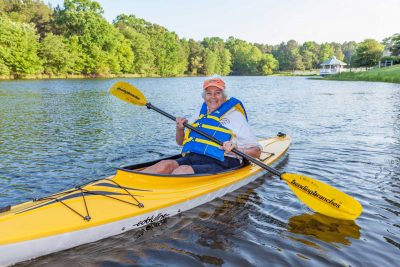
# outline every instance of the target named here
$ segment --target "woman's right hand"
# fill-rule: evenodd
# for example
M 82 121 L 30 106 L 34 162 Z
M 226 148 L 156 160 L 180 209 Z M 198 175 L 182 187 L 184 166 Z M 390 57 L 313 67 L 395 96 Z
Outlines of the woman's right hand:
M 184 122 L 185 124 L 188 120 L 185 118 L 177 117 L 176 120 L 176 125 L 177 129 L 183 130 L 185 128 L 184 126 Z

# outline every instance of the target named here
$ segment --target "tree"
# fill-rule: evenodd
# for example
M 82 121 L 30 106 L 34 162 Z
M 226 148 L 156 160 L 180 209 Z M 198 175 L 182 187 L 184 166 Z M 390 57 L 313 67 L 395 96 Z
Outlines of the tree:
M 136 64 L 140 60 L 141 63 L 149 65 L 143 69 L 151 70 L 152 74 L 156 74 L 162 76 L 174 76 L 182 74 L 186 71 L 188 52 L 186 42 L 180 40 L 176 33 L 168 31 L 167 29 L 159 25 L 148 22 L 133 15 L 119 15 L 113 24 L 131 41 L 131 47 L 137 58 Z M 146 53 L 140 55 L 140 50 L 146 50 Z M 143 60 L 146 54 L 150 56 L 145 60 Z M 144 40 L 145 44 L 137 41 L 139 40 Z
M 24 23 L 32 23 L 34 24 L 39 35 L 43 38 L 46 32 L 50 31 L 50 22 L 52 17 L 53 11 L 50 7 L 40 0 L 1 0 L 0 5 L 0 11 L 6 13 L 9 18 L 14 21 Z
M 68 46 L 64 37 L 51 34 L 48 34 L 42 41 L 40 44 L 39 54 L 42 60 L 44 72 L 50 74 L 64 74 L 68 72 L 68 68 L 70 65 L 69 61 L 70 59 L 70 55 L 69 51 Z
M 304 68 L 308 70 L 313 69 L 318 67 L 319 61 L 318 56 L 319 52 L 319 48 L 318 44 L 312 41 L 306 41 L 300 48 L 300 53 L 302 57 Z
M 71 36 L 73 37 L 68 38 L 67 45 L 68 43 L 69 58 L 68 73 L 73 74 L 79 74 L 83 73 L 85 61 L 84 63 L 84 56 L 85 58 L 84 52 L 82 47 L 79 43 L 79 39 L 78 36 Z
M 271 54 L 273 50 L 273 46 L 272 45 L 264 44 L 254 43 L 253 45 L 257 47 L 262 53 L 267 54 Z
M 0 75 L 8 75 L 10 74 L 10 70 L 6 64 L 5 63 L 0 53 Z M 1 49 L 0 52 L 1 54 Z
M 277 61 L 272 54 L 264 54 L 260 62 L 261 73 L 264 75 L 268 75 L 272 74 L 274 70 L 278 69 L 279 65 L 278 59 Z
M 216 60 L 211 60 L 213 61 L 208 60 L 206 64 L 210 64 L 210 62 L 214 62 L 212 63 L 216 65 L 212 67 L 213 68 L 213 72 L 208 74 L 216 73 L 222 75 L 228 75 L 231 71 L 232 62 L 231 59 L 231 54 L 227 48 L 225 46 L 224 40 L 218 37 L 205 37 L 201 43 L 204 47 L 208 49 L 216 56 Z M 205 54 L 209 54 L 208 52 Z M 210 66 L 208 66 L 209 70 Z
M 12 74 L 16 75 L 27 74 L 33 74 L 38 72 L 41 70 L 41 66 L 39 58 L 37 55 L 39 44 L 38 40 L 39 38 L 33 25 L 24 23 L 14 22 L 3 16 L 0 16 L 0 69 L 3 74 Z
M 218 57 L 218 55 L 210 49 L 209 48 L 205 48 L 202 50 L 202 54 L 203 62 L 202 67 L 200 71 L 200 73 L 206 75 L 210 75 L 216 73 L 217 73 L 216 68 Z
M 189 48 L 188 63 L 187 73 L 191 75 L 195 75 L 200 74 L 200 72 L 203 66 L 203 59 L 202 55 L 203 53 L 203 49 L 202 45 L 198 42 L 192 39 L 189 39 L 188 44 Z
M 331 45 L 332 46 L 334 51 L 334 55 L 337 59 L 342 61 L 343 59 L 344 61 L 344 53 L 343 53 L 341 44 L 339 43 L 332 42 Z
M 180 53 L 179 58 L 180 58 L 179 62 L 177 66 L 177 70 L 178 74 L 182 74 L 186 73 L 188 67 L 189 61 L 189 52 L 190 52 L 189 48 L 189 44 L 187 40 L 185 39 L 181 39 L 180 42 Z
M 345 62 L 351 66 L 352 64 L 352 58 L 356 51 L 357 43 L 353 41 L 349 41 L 351 42 L 344 42 L 342 45 L 342 49 L 344 56 L 344 62 Z
M 323 62 L 328 60 L 329 59 L 334 56 L 334 50 L 331 44 L 327 43 L 323 43 L 322 45 L 321 43 L 319 54 L 319 63 L 323 63 Z
M 55 28 L 57 32 L 69 38 L 76 36 L 79 44 L 83 52 L 83 74 L 90 74 L 126 73 L 132 71 L 133 57 L 133 53 L 130 47 L 130 42 L 114 27 L 107 22 L 102 16 L 103 10 L 97 2 L 89 0 L 65 0 L 63 8 L 57 7 L 55 13 Z
M 139 19 L 132 15 L 128 16 L 123 14 L 118 16 L 115 20 L 113 24 L 125 37 L 129 41 L 131 45 L 131 49 L 134 55 L 133 60 L 133 67 L 132 72 L 143 75 L 151 75 L 156 73 L 156 67 L 154 61 L 154 55 L 152 51 L 151 45 L 144 26 L 145 20 Z
M 392 56 L 400 56 L 400 33 L 395 33 L 391 38 L 392 45 L 391 46 L 389 50 L 392 52 Z
M 241 75 L 267 75 L 272 73 L 278 67 L 278 63 L 276 59 L 270 54 L 266 54 L 262 53 L 260 49 L 256 46 L 247 42 L 233 37 L 229 37 L 226 43 L 226 46 L 229 50 L 232 56 L 232 74 Z
M 381 44 L 377 41 L 373 39 L 366 39 L 357 46 L 355 58 L 355 62 L 357 66 L 370 67 L 376 65 L 379 61 L 383 54 L 384 49 L 384 45 Z
M 304 70 L 305 68 L 303 61 L 302 55 L 300 53 L 299 47 L 298 43 L 294 40 L 289 40 L 286 44 L 282 42 L 273 53 L 274 56 L 278 59 L 279 63 L 280 70 Z

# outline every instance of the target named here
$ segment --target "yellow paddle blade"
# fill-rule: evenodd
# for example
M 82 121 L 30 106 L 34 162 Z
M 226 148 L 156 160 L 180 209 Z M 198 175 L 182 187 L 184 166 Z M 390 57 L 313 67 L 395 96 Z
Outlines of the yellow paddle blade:
M 330 217 L 346 220 L 354 220 L 362 213 L 362 207 L 360 203 L 350 196 L 326 184 L 306 176 L 297 174 L 283 173 L 281 177 L 289 186 L 299 199 L 314 211 Z
M 146 98 L 141 91 L 140 91 L 136 88 L 130 84 L 125 82 L 116 82 L 110 89 L 110 93 L 122 100 L 132 104 L 144 106 L 147 102 Z

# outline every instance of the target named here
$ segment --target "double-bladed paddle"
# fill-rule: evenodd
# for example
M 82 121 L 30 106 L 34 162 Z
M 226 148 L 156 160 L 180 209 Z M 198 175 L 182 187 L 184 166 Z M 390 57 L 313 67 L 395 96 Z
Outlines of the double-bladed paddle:
M 362 207 L 360 203 L 352 197 L 329 185 L 304 175 L 281 172 L 265 164 L 257 159 L 246 154 L 235 148 L 231 151 L 274 174 L 278 176 L 288 184 L 291 189 L 303 203 L 316 212 L 335 218 L 347 220 L 354 220 L 362 213 Z M 122 100 L 135 105 L 145 106 L 158 112 L 176 122 L 176 117 L 175 117 L 149 103 L 142 92 L 130 84 L 125 82 L 117 82 L 110 89 L 111 94 Z M 184 126 L 204 136 L 210 140 L 222 146 L 222 142 L 207 134 L 187 123 L 184 123 Z

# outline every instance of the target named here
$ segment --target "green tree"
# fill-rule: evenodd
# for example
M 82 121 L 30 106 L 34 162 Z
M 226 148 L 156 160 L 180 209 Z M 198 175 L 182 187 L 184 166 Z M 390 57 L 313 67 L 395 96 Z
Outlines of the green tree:
M 286 43 L 281 43 L 277 49 L 276 51 L 275 49 L 274 56 L 278 59 L 279 63 L 279 66 L 281 70 L 304 70 L 305 68 L 304 64 L 303 63 L 303 59 L 300 53 L 300 51 L 298 43 L 294 40 L 290 40 L 285 44 Z
M 400 56 L 400 33 L 395 33 L 391 38 L 392 45 L 391 45 L 390 49 L 389 49 L 393 57 L 394 56 Z
M 321 43 L 319 54 L 319 63 L 323 63 L 323 62 L 328 60 L 329 59 L 334 56 L 334 49 L 331 44 L 327 43 L 323 43 L 322 45 Z
M 216 60 L 207 60 L 207 64 L 210 64 L 212 62 L 216 65 L 212 67 L 214 72 L 210 73 L 206 73 L 209 74 L 216 73 L 222 75 L 228 75 L 231 71 L 232 62 L 231 59 L 231 54 L 225 47 L 225 43 L 221 38 L 217 37 L 210 37 L 212 38 L 205 37 L 201 43 L 203 47 L 208 49 L 216 56 Z M 206 54 L 210 55 L 211 54 L 207 52 Z
M 152 60 L 148 69 L 152 69 L 152 74 L 156 74 L 162 76 L 174 76 L 183 74 L 186 69 L 187 61 L 187 48 L 185 42 L 182 42 L 174 32 L 170 32 L 165 28 L 159 25 L 151 23 L 139 18 L 137 18 L 133 15 L 119 15 L 113 24 L 131 41 L 131 46 L 133 51 L 139 51 L 139 47 L 146 49 L 149 48 L 151 52 Z M 137 37 L 141 35 L 147 40 L 148 45 L 143 46 L 131 37 L 135 36 L 134 32 L 138 33 Z M 135 57 L 139 55 L 139 53 L 135 53 Z M 128 33 L 128 28 L 131 31 Z
M 263 54 L 263 56 L 260 62 L 261 73 L 264 75 L 269 75 L 273 73 L 273 71 L 278 69 L 279 68 L 279 64 L 278 60 L 276 60 L 272 54 Z
M 257 75 L 259 71 L 258 68 L 258 62 L 261 58 L 262 54 L 260 50 L 254 46 L 250 45 L 250 44 L 243 40 L 237 39 L 233 37 L 229 37 L 226 44 L 232 56 L 232 74 L 237 75 Z
M 229 50 L 232 56 L 232 74 L 241 75 L 266 75 L 270 74 L 278 67 L 278 63 L 276 59 L 270 54 L 266 54 L 262 53 L 260 49 L 256 46 L 247 42 L 230 36 L 226 43 L 226 46 Z
M 218 59 L 218 55 L 210 49 L 209 48 L 205 48 L 202 50 L 202 54 L 201 56 L 203 60 L 202 68 L 200 69 L 200 73 L 206 75 L 210 75 L 216 73 L 217 73 L 216 68 L 217 63 Z
M 156 73 L 156 67 L 154 61 L 154 57 L 151 46 L 149 38 L 147 35 L 145 27 L 145 20 L 139 19 L 132 15 L 128 16 L 122 14 L 117 17 L 114 22 L 114 26 L 120 31 L 131 44 L 131 49 L 134 55 L 133 60 L 133 68 L 132 72 L 142 75 L 151 75 Z
M 344 59 L 344 53 L 343 53 L 341 44 L 339 43 L 332 42 L 331 45 L 333 48 L 334 52 L 334 56 L 339 60 L 343 61 Z
M 55 9 L 55 28 L 57 32 L 69 38 L 77 36 L 79 44 L 83 52 L 83 74 L 96 74 L 121 73 L 131 72 L 133 67 L 133 53 L 130 46 L 130 42 L 114 27 L 107 22 L 102 16 L 103 11 L 101 7 L 97 2 L 89 0 L 65 0 L 63 8 L 59 7 Z
M 313 69 L 318 67 L 319 61 L 318 57 L 319 51 L 319 45 L 316 43 L 312 41 L 306 41 L 300 48 L 300 53 L 302 57 L 304 68 L 308 70 Z
M 64 37 L 60 36 L 54 35 L 50 33 L 44 38 L 40 44 L 39 54 L 41 58 L 44 72 L 50 74 L 64 74 L 68 72 L 68 69 L 71 64 L 70 61 L 70 55 L 69 51 L 68 46 Z
M 37 54 L 39 45 L 38 38 L 39 38 L 34 27 L 30 24 L 14 22 L 5 17 L 0 15 L 0 66 L 2 73 L 8 74 L 6 73 L 17 75 L 38 73 L 41 69 L 41 65 Z
M 203 56 L 202 58 L 203 52 L 203 46 L 198 42 L 192 39 L 189 39 L 188 43 L 189 49 L 188 62 L 188 66 L 187 73 L 191 75 L 195 75 L 200 74 L 200 72 L 203 67 Z
M 342 45 L 342 50 L 344 54 L 344 62 L 345 62 L 350 65 L 352 65 L 352 59 L 356 51 L 357 45 L 357 43 L 353 41 L 349 41 L 351 42 L 344 42 Z
M 1 51 L 1 47 L 0 50 L 0 75 L 6 75 L 6 76 L 10 74 L 10 70 L 4 61 L 4 58 L 3 60 L 1 53 L 2 53 Z
M 44 36 L 46 32 L 50 31 L 51 27 L 50 25 L 53 12 L 53 10 L 41 0 L 0 0 L 0 12 L 5 12 L 11 20 L 23 23 L 33 23 L 41 37 L 45 37 Z
M 180 42 L 180 51 L 178 67 L 178 74 L 182 74 L 186 73 L 188 68 L 189 62 L 189 55 L 190 51 L 189 48 L 189 44 L 187 40 L 185 39 L 181 39 Z
M 84 58 L 85 57 L 84 52 L 82 47 L 79 43 L 79 40 L 78 36 L 71 36 L 68 40 L 67 42 L 69 54 L 69 59 L 68 61 L 69 63 L 67 72 L 71 74 L 79 74 L 84 73 L 84 69 L 85 65 Z
M 254 47 L 255 46 L 264 54 L 272 54 L 273 48 L 273 46 L 272 45 L 264 44 L 254 43 Z
M 376 65 L 379 61 L 383 54 L 384 49 L 384 45 L 381 44 L 377 41 L 373 39 L 366 39 L 357 46 L 355 58 L 355 62 L 357 66 L 368 67 L 370 67 Z

